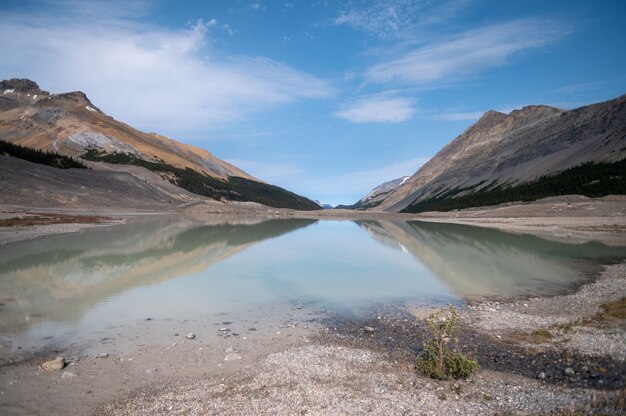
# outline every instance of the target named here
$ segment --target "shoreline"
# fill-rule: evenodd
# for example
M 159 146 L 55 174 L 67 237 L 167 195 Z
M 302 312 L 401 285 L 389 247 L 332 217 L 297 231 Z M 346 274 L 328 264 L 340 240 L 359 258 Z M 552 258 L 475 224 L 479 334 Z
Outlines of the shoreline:
M 593 319 L 601 303 L 626 297 L 626 263 L 607 266 L 594 282 L 583 285 L 575 294 L 508 302 L 480 302 L 462 307 L 459 335 L 462 351 L 479 360 L 482 369 L 467 380 L 438 381 L 421 376 L 414 367 L 414 361 L 425 335 L 424 323 L 425 309 L 397 311 L 363 320 L 346 320 L 320 330 L 307 345 L 294 346 L 273 352 L 257 360 L 253 366 L 226 377 L 207 377 L 143 387 L 116 402 L 104 404 L 96 409 L 96 415 L 131 414 L 239 414 L 249 412 L 257 414 L 361 414 L 365 409 L 371 414 L 542 414 L 547 413 L 569 415 L 578 412 L 599 412 L 603 414 L 623 414 L 626 404 L 626 365 L 619 349 L 608 356 L 595 348 L 599 333 L 625 340 L 624 319 L 607 327 L 598 327 Z M 532 339 L 533 331 L 547 328 L 555 334 L 554 338 L 541 340 Z M 562 325 L 563 318 L 584 320 L 566 330 Z M 549 313 L 537 315 L 545 303 L 553 306 Z M 578 350 L 586 341 L 589 348 Z M 571 341 L 563 341 L 562 335 L 568 336 Z M 370 324 L 374 331 L 363 329 Z M 531 336 L 516 338 L 514 334 Z
M 80 221 L 57 222 L 49 225 L 16 226 L 8 227 L 0 225 L 0 245 L 51 235 L 78 232 L 87 228 L 119 225 L 141 216 L 176 216 L 217 219 L 223 222 L 298 218 L 337 221 L 420 221 L 463 225 L 490 228 L 512 233 L 537 235 L 548 240 L 584 242 L 594 240 L 609 245 L 626 245 L 626 196 L 615 195 L 599 198 L 589 198 L 575 195 L 549 198 L 527 203 L 516 203 L 480 208 L 471 208 L 459 211 L 412 214 L 366 211 L 335 210 L 301 211 L 263 207 L 257 204 L 230 205 L 229 210 L 207 212 L 182 209 L 173 209 L 169 211 L 142 210 L 86 209 L 63 208 L 45 209 L 32 207 L 6 206 L 0 208 L 0 220 L 41 215 L 74 218 L 102 217 L 106 220 L 98 222 Z

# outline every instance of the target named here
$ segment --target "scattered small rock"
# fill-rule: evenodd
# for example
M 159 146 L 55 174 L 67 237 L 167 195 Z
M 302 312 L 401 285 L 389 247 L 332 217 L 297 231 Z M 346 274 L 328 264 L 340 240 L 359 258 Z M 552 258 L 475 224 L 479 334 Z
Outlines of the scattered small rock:
M 375 330 L 375 328 L 369 326 L 365 326 L 364 325 L 363 330 L 368 333 L 373 333 Z
M 41 368 L 45 371 L 53 371 L 60 370 L 64 368 L 66 364 L 65 359 L 64 357 L 57 357 L 56 359 L 49 361 L 45 362 L 41 364 Z
M 97 359 L 100 358 L 108 358 L 109 356 L 109 354 L 107 353 L 102 353 L 95 355 L 94 359 L 95 358 Z
M 575 371 L 570 367 L 567 367 L 563 372 L 563 374 L 570 377 L 575 375 Z
M 234 353 L 227 354 L 224 358 L 225 363 L 226 362 L 240 360 L 242 359 L 242 356 L 240 354 L 236 353 L 232 352 Z
M 190 339 L 195 339 L 196 337 L 197 336 L 193 333 L 188 333 L 186 336 L 186 338 L 192 340 Z
M 543 371 L 539 373 L 537 377 L 538 379 L 543 380 L 547 377 L 546 376 L 545 371 L 544 373 Z

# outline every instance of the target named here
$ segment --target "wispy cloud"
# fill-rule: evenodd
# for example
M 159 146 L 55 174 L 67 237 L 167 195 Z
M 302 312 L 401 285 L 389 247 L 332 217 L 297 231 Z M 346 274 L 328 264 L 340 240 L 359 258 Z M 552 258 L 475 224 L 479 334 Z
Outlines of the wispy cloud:
M 365 188 L 369 191 L 374 187 L 384 182 L 395 179 L 400 177 L 413 175 L 420 167 L 430 159 L 429 157 L 420 157 L 398 162 L 378 168 L 357 171 L 337 176 L 333 178 L 333 183 L 337 183 L 348 186 L 355 186 Z
M 328 201 L 322 201 L 336 205 L 340 203 L 347 204 L 353 203 L 369 193 L 373 188 L 384 182 L 404 176 L 409 176 L 413 174 L 425 163 L 431 158 L 428 157 L 419 157 L 374 168 L 355 171 L 326 178 L 321 182 L 324 186 L 318 189 L 315 188 L 315 184 L 308 185 L 314 194 L 324 195 L 328 195 Z M 351 200 L 345 200 L 347 196 Z
M 418 157 L 370 169 L 364 169 L 336 175 L 330 175 L 318 170 L 311 172 L 299 164 L 286 162 L 279 162 L 275 163 L 239 158 L 226 159 L 226 161 L 239 167 L 250 174 L 258 178 L 304 195 L 312 199 L 318 199 L 323 202 L 335 205 L 342 203 L 353 203 L 368 193 L 375 187 L 386 181 L 413 174 L 425 163 L 431 158 L 428 157 Z
M 336 17 L 331 20 L 331 24 L 337 26 L 348 26 L 353 28 L 381 38 L 387 38 L 419 26 L 442 23 L 460 11 L 470 2 L 466 0 L 451 1 L 441 5 L 437 4 L 433 6 L 430 1 L 420 0 L 392 0 L 383 2 L 377 1 L 371 1 L 349 2 Z
M 458 112 L 442 113 L 434 115 L 433 119 L 437 120 L 452 121 L 456 121 L 477 120 L 485 113 L 481 111 L 475 112 Z
M 271 163 L 239 158 L 233 158 L 231 159 L 226 159 L 227 162 L 239 167 L 245 171 L 262 180 L 266 180 L 269 182 L 273 182 L 278 179 L 286 179 L 304 173 L 304 169 L 300 166 L 289 163 Z
M 573 94 L 592 91 L 595 89 L 597 89 L 605 83 L 605 81 L 596 81 L 592 82 L 587 82 L 568 85 L 558 88 L 555 91 L 562 94 Z
M 335 116 L 356 123 L 369 123 L 373 122 L 398 123 L 410 119 L 417 111 L 414 106 L 413 100 L 406 98 L 389 96 L 385 94 L 378 95 L 360 98 L 346 104 L 339 110 L 334 113 Z
M 448 82 L 466 76 L 475 74 L 507 64 L 515 54 L 542 47 L 557 41 L 565 36 L 570 31 L 558 22 L 545 19 L 523 19 L 504 23 L 496 24 L 464 32 L 447 40 L 415 48 L 394 59 L 370 67 L 365 74 L 366 79 L 373 83 L 382 83 L 397 82 L 415 85 L 421 85 L 444 81 Z
M 225 54 L 216 47 L 215 35 L 226 23 L 215 20 L 199 21 L 186 28 L 175 30 L 141 24 L 132 18 L 114 13 L 102 16 L 92 16 L 93 7 L 83 14 L 68 13 L 34 15 L 9 13 L 0 16 L 0 77 L 30 77 L 44 88 L 56 92 L 81 89 L 103 110 L 140 128 L 180 134 L 246 118 L 256 112 L 301 99 L 315 99 L 330 96 L 335 92 L 330 83 L 298 70 L 284 63 L 262 57 L 236 56 Z
M 413 1 L 394 1 L 392 2 L 379 2 L 363 7 L 355 8 L 353 7 L 340 13 L 333 21 L 333 25 L 346 25 L 380 37 L 386 37 L 407 26 L 411 25 L 421 2 Z

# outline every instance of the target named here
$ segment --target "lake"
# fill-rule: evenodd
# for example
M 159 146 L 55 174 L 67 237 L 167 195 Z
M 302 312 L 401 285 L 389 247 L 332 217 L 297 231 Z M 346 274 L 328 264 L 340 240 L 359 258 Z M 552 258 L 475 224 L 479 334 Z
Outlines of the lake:
M 626 258 L 625 247 L 612 247 L 597 242 L 569 243 L 469 226 L 409 221 L 322 221 L 303 219 L 250 220 L 224 223 L 218 218 L 154 217 L 139 218 L 123 225 L 87 229 L 79 233 L 52 236 L 0 246 L 0 334 L 5 343 L 28 353 L 61 346 L 110 344 L 110 351 L 123 353 L 139 345 L 171 341 L 172 334 L 182 337 L 188 332 L 221 337 L 259 336 L 296 321 L 301 325 L 329 316 L 359 317 L 385 305 L 410 305 L 459 303 L 469 299 L 510 298 L 559 294 L 573 290 L 600 270 L 601 264 Z

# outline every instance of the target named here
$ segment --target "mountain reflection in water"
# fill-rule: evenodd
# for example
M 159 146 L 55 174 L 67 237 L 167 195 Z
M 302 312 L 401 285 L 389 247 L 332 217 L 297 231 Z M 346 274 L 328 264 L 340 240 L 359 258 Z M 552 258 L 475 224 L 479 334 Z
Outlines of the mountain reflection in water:
M 322 306 L 336 312 L 354 311 L 375 304 L 404 303 L 441 303 L 473 298 L 508 297 L 562 293 L 579 285 L 604 263 L 626 258 L 625 247 L 610 247 L 599 243 L 571 244 L 469 226 L 411 221 L 377 221 L 339 222 L 298 219 L 228 221 L 218 218 L 146 217 L 118 226 L 91 228 L 82 232 L 41 238 L 0 247 L 0 334 L 19 333 L 43 323 L 90 328 L 115 324 L 122 319 L 135 319 L 160 313 L 173 319 L 240 309 L 249 311 L 260 305 L 278 307 L 296 303 Z

